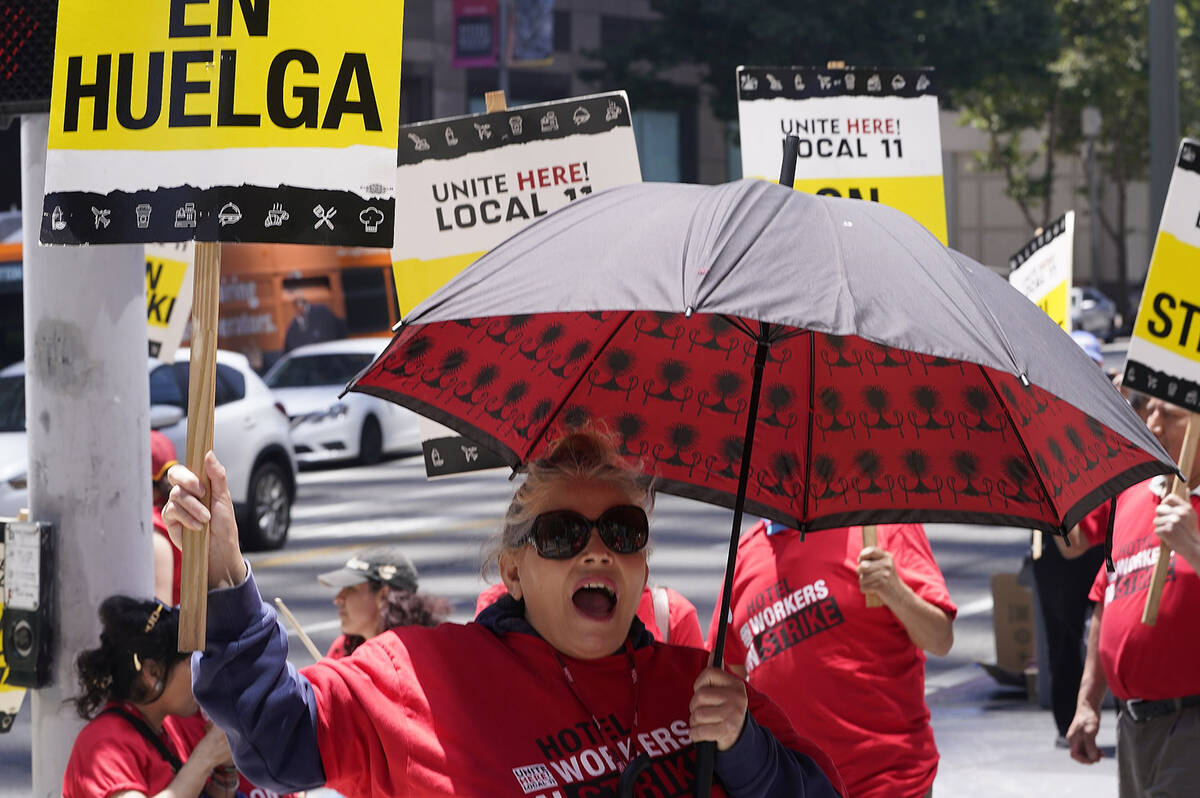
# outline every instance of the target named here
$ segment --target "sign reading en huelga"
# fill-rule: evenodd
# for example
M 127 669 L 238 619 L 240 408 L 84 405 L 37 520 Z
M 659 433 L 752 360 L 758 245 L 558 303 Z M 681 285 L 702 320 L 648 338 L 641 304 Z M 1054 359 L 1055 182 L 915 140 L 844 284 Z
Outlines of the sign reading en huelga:
M 145 250 L 148 346 L 148 355 L 166 363 L 174 362 L 175 353 L 181 341 L 191 312 L 193 281 L 191 273 L 194 262 L 195 242 L 146 244 Z
M 1160 225 L 1127 355 L 1123 384 L 1200 414 L 1200 141 L 1184 139 L 1181 144 L 1161 218 Z
M 59 7 L 41 242 L 51 244 L 147 243 L 198 240 L 391 246 L 394 209 L 394 155 L 398 123 L 403 3 L 350 0 L 335 7 L 313 0 L 126 0 L 120 3 L 60 0 Z
M 404 189 L 397 196 L 396 235 L 392 253 L 396 291 L 401 313 L 405 314 L 478 257 L 539 218 L 593 192 L 642 180 L 627 98 L 622 91 L 515 108 L 505 111 L 449 118 L 401 126 L 395 182 Z
M 1050 318 L 1067 332 L 1072 331 L 1069 307 L 1073 271 L 1074 211 L 1068 211 L 1037 234 L 1009 259 L 1009 283 L 1048 314 Z
M 777 181 L 781 169 L 783 142 L 790 133 L 799 138 L 795 188 L 806 192 L 872 200 L 903 211 L 919 221 L 944 244 L 948 242 L 944 194 L 938 106 L 931 69 L 790 67 L 738 67 L 737 74 L 739 120 L 743 176 Z

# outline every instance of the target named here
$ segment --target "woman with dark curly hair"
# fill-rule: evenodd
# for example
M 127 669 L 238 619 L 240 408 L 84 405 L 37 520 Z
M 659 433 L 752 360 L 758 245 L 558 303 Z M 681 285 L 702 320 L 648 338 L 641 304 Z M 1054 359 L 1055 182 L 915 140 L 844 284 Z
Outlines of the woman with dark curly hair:
M 338 612 L 342 634 L 331 645 L 327 657 L 338 658 L 348 656 L 365 641 L 395 627 L 411 625 L 433 627 L 446 620 L 451 610 L 447 599 L 418 593 L 418 573 L 410 559 L 397 546 L 383 545 L 361 550 L 351 557 L 342 568 L 319 575 L 318 580 L 326 586 L 340 588 L 334 599 Z
M 102 627 L 100 647 L 82 652 L 75 662 L 82 693 L 73 701 L 80 716 L 89 721 L 75 741 L 64 776 L 63 798 L 131 797 L 168 795 L 183 798 L 232 798 L 240 783 L 225 733 L 204 721 L 192 693 L 190 654 L 177 652 L 178 611 L 160 602 L 117 595 L 107 598 L 98 609 Z

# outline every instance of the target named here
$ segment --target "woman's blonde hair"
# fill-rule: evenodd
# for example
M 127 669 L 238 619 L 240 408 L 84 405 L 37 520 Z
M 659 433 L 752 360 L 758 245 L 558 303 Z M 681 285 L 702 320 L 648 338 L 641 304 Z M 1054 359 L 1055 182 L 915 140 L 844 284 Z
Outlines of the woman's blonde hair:
M 572 430 L 552 442 L 545 454 L 524 465 L 525 479 L 515 492 L 505 515 L 503 531 L 486 545 L 482 571 L 485 577 L 492 566 L 497 565 L 502 552 L 519 549 L 526 543 L 533 520 L 547 506 L 549 498 L 562 482 L 578 480 L 595 481 L 610 485 L 628 496 L 649 515 L 654 505 L 653 479 L 644 473 L 639 464 L 631 462 L 621 455 L 612 435 L 607 429 L 594 424 Z

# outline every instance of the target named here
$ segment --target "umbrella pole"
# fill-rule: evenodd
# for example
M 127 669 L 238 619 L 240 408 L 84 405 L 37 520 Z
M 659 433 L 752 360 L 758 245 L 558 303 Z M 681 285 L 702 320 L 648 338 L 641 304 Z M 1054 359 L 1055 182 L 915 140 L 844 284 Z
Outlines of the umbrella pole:
M 760 398 L 762 380 L 770 344 L 770 325 L 760 322 L 756 346 L 752 385 L 737 490 L 722 591 L 717 634 L 713 651 L 712 665 L 722 668 L 724 646 L 727 632 L 734 570 L 750 471 L 751 457 Z M 706 798 L 710 795 L 713 766 L 715 762 L 715 742 L 697 743 L 696 798 Z

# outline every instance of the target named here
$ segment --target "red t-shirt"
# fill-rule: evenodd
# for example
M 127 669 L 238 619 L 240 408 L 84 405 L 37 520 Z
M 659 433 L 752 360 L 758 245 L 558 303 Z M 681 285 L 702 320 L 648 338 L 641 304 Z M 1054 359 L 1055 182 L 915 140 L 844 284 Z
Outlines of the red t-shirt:
M 121 791 L 134 790 L 152 796 L 166 788 L 175 776 L 175 772 L 159 751 L 134 728 L 127 719 L 113 713 L 105 713 L 96 717 L 86 725 L 75 740 L 64 775 L 63 798 L 102 798 Z M 188 718 L 168 717 L 164 719 L 161 737 L 166 745 L 181 761 L 185 760 L 204 734 L 203 718 L 197 713 L 195 717 L 201 719 L 198 726 Z M 139 717 L 141 713 L 130 704 L 115 704 Z
M 1098 545 L 1102 545 L 1106 540 L 1110 506 L 1110 501 L 1106 500 L 1095 508 L 1081 520 L 1078 526 L 1086 540 L 1089 548 Z
M 1113 559 L 1116 571 L 1110 578 L 1105 567 L 1100 568 L 1088 598 L 1104 602 L 1098 653 L 1111 691 L 1119 698 L 1156 700 L 1200 694 L 1200 637 L 1196 620 L 1200 617 L 1200 579 L 1184 558 L 1172 552 L 1156 624 L 1150 627 L 1140 621 L 1159 550 L 1159 540 L 1153 530 L 1153 517 L 1160 498 L 1146 482 L 1127 489 L 1118 499 L 1114 530 Z M 1191 504 L 1200 512 L 1200 496 L 1191 494 Z
M 477 623 L 420 627 L 399 627 L 369 640 L 347 659 L 325 659 L 301 671 L 312 685 L 317 704 L 318 743 L 328 787 L 351 796 L 438 796 L 615 795 L 622 760 L 630 749 L 647 753 L 653 762 L 639 783 L 643 794 L 691 795 L 694 753 L 688 733 L 692 684 L 708 660 L 704 650 L 655 643 L 633 652 L 638 688 L 634 686 L 626 653 L 586 661 L 557 656 L 553 648 L 538 636 L 516 633 L 497 635 Z M 840 790 L 841 783 L 827 755 L 796 734 L 776 706 L 751 688 L 748 706 L 756 721 L 791 749 L 810 755 Z M 568 666 L 581 702 L 567 681 L 562 663 Z M 713 796 L 726 794 L 714 784 Z
M 131 790 L 152 796 L 164 790 L 176 776 L 175 771 L 153 744 L 144 738 L 127 719 L 114 713 L 104 713 L 91 720 L 79 734 L 73 746 L 64 775 L 63 798 L 104 798 L 115 793 Z M 202 714 L 198 711 L 189 717 L 168 716 L 164 719 L 161 739 L 180 761 L 185 761 L 206 733 L 207 722 Z M 240 775 L 239 791 L 249 798 L 290 798 L 256 786 Z M 127 703 L 111 703 L 107 706 L 118 706 L 138 717 L 145 719 L 136 707 Z
M 152 518 L 155 533 L 160 534 L 167 540 L 171 547 L 173 562 L 172 593 L 172 606 L 178 606 L 180 601 L 182 563 L 182 553 L 170 538 L 168 530 L 162 517 L 160 508 L 154 507 Z
M 665 639 L 658 625 L 653 596 L 653 589 L 648 584 L 643 592 L 636 614 L 657 641 L 686 646 L 702 648 L 706 645 L 700 630 L 696 608 L 687 598 L 671 588 L 657 588 L 665 591 L 668 611 L 667 621 L 669 637 Z M 502 582 L 490 586 L 478 595 L 476 606 L 476 615 L 507 593 L 507 588 Z
M 740 539 L 731 602 L 733 622 L 726 635 L 725 662 L 746 667 L 749 683 L 779 704 L 799 734 L 813 740 L 831 755 L 853 798 L 869 796 L 917 796 L 931 788 L 937 769 L 938 755 L 924 698 L 924 653 L 914 645 L 903 626 L 887 608 L 868 609 L 858 584 L 856 560 L 862 548 L 861 526 L 809 533 L 801 543 L 799 532 L 787 528 L 768 536 L 766 524 L 760 523 Z M 878 545 L 890 553 L 903 580 L 923 599 L 953 615 L 955 611 L 921 525 L 879 525 Z M 709 645 L 714 645 L 720 618 L 714 617 L 709 634 Z

